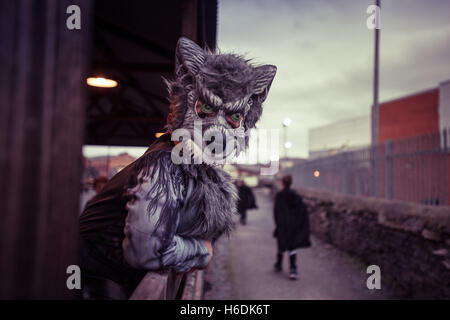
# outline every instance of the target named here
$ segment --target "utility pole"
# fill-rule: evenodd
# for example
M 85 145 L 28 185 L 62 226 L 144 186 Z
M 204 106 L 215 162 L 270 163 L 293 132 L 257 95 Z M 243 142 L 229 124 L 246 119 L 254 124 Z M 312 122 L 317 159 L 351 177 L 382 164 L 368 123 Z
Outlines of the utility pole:
M 291 123 L 291 119 L 289 118 L 285 118 L 282 123 L 283 127 L 283 139 L 284 157 L 286 160 L 287 156 L 287 149 L 291 147 L 289 145 L 288 147 L 287 133 L 287 128 Z
M 378 185 L 377 160 L 377 148 L 379 140 L 379 74 L 379 41 L 380 33 L 379 16 L 380 12 L 376 12 L 375 42 L 374 63 L 373 94 L 372 117 L 372 139 L 373 161 L 373 167 L 372 188 L 373 186 L 372 195 L 377 196 Z M 375 5 L 379 8 L 381 8 L 380 0 L 375 0 Z

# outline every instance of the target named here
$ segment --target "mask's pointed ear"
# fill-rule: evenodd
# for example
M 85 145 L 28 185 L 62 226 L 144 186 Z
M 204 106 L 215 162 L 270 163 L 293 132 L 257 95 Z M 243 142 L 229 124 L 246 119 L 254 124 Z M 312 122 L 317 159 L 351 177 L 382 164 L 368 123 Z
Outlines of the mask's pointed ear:
M 264 66 L 255 67 L 254 72 L 255 85 L 253 90 L 252 99 L 252 105 L 247 114 L 244 123 L 245 130 L 249 129 L 254 128 L 256 123 L 259 119 L 262 113 L 262 104 L 265 100 L 277 70 L 276 66 L 270 65 L 262 65 Z
M 264 66 L 255 67 L 255 82 L 254 95 L 256 96 L 260 103 L 264 102 L 266 98 L 272 82 L 277 70 L 276 66 L 270 65 L 262 65 Z
M 199 46 L 194 42 L 186 38 L 182 37 L 178 41 L 176 49 L 175 68 L 176 76 L 179 77 L 185 74 L 186 72 L 192 75 L 194 75 L 198 73 L 200 66 L 204 64 L 205 58 L 205 51 Z

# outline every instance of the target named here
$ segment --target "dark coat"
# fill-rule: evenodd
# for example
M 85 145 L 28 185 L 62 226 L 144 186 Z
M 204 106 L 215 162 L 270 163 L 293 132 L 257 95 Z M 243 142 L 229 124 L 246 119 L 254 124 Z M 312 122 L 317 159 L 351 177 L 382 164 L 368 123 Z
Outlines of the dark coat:
M 276 194 L 274 210 L 274 218 L 276 226 L 274 234 L 278 241 L 278 248 L 280 252 L 288 250 L 293 250 L 297 248 L 301 248 L 310 247 L 309 215 L 306 207 L 300 195 L 288 188 L 286 188 Z
M 243 212 L 249 209 L 255 209 L 257 208 L 254 195 L 252 191 L 249 187 L 245 185 L 242 185 L 238 187 L 238 192 L 239 198 L 237 206 L 238 212 Z

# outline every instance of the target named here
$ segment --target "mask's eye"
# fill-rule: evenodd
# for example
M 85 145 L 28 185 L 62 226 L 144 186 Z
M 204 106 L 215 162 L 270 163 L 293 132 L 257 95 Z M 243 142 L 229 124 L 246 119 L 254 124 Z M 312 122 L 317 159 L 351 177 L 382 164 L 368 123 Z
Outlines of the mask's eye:
M 226 117 L 228 121 L 234 128 L 238 128 L 240 126 L 242 118 L 242 114 L 240 113 L 235 113 L 231 114 L 226 116 Z
M 231 119 L 234 121 L 238 121 L 237 122 L 241 120 L 241 114 L 239 113 L 235 113 L 231 115 Z
M 199 100 L 197 100 L 195 109 L 197 114 L 200 118 L 203 118 L 207 116 L 209 117 L 214 115 L 215 113 L 215 108 Z
M 201 111 L 205 113 L 210 113 L 214 112 L 214 109 L 210 106 L 204 103 L 201 106 Z

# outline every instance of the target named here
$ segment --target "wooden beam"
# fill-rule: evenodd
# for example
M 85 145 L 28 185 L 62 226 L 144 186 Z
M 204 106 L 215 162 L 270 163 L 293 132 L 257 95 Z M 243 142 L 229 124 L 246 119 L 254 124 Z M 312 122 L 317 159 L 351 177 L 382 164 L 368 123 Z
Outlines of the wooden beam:
M 162 115 L 160 116 L 164 116 L 164 113 L 158 108 L 156 106 L 151 100 L 154 99 L 167 103 L 167 100 L 144 89 L 137 79 L 128 71 L 122 70 L 121 74 L 127 79 L 128 85 L 132 87 L 142 95 L 145 99 L 154 109 L 156 111 Z M 114 63 L 119 64 L 124 63 L 117 55 L 114 50 L 107 42 L 104 38 L 100 36 L 99 32 L 96 32 L 96 42 L 97 46 L 105 55 L 109 56 L 110 60 Z
M 133 122 L 159 124 L 163 124 L 165 123 L 165 119 L 159 117 L 137 116 L 126 116 L 114 115 L 113 114 L 109 115 L 93 116 L 89 117 L 88 121 L 105 122 Z
M 98 70 L 96 69 L 103 70 L 110 69 L 120 71 L 126 70 L 127 71 L 137 72 L 158 73 L 173 73 L 174 64 L 170 63 L 156 63 L 134 62 L 121 62 L 120 64 L 109 61 L 95 60 L 93 62 L 93 70 Z
M 159 55 L 172 61 L 174 59 L 175 53 L 172 49 L 168 49 L 150 40 L 131 31 L 124 27 L 110 22 L 103 18 L 98 15 L 95 15 L 95 26 L 100 28 L 104 31 L 131 42 L 143 48 L 151 51 Z
M 181 35 L 190 39 L 195 42 L 197 42 L 197 31 L 198 25 L 197 20 L 198 4 L 198 0 L 186 0 L 181 2 Z
M 55 299 L 72 298 L 78 290 L 68 290 L 66 283 L 68 265 L 79 265 L 77 250 L 79 199 L 82 157 L 81 152 L 83 136 L 85 107 L 85 79 L 88 60 L 91 0 L 48 0 L 36 1 L 20 0 L 14 1 L 0 0 L 0 11 L 2 50 L 0 88 L 0 119 L 6 118 L 8 122 L 0 148 L 1 162 L 0 199 L 3 209 L 0 218 L 0 299 Z M 69 30 L 66 26 L 66 7 L 76 4 L 82 9 L 82 30 Z

